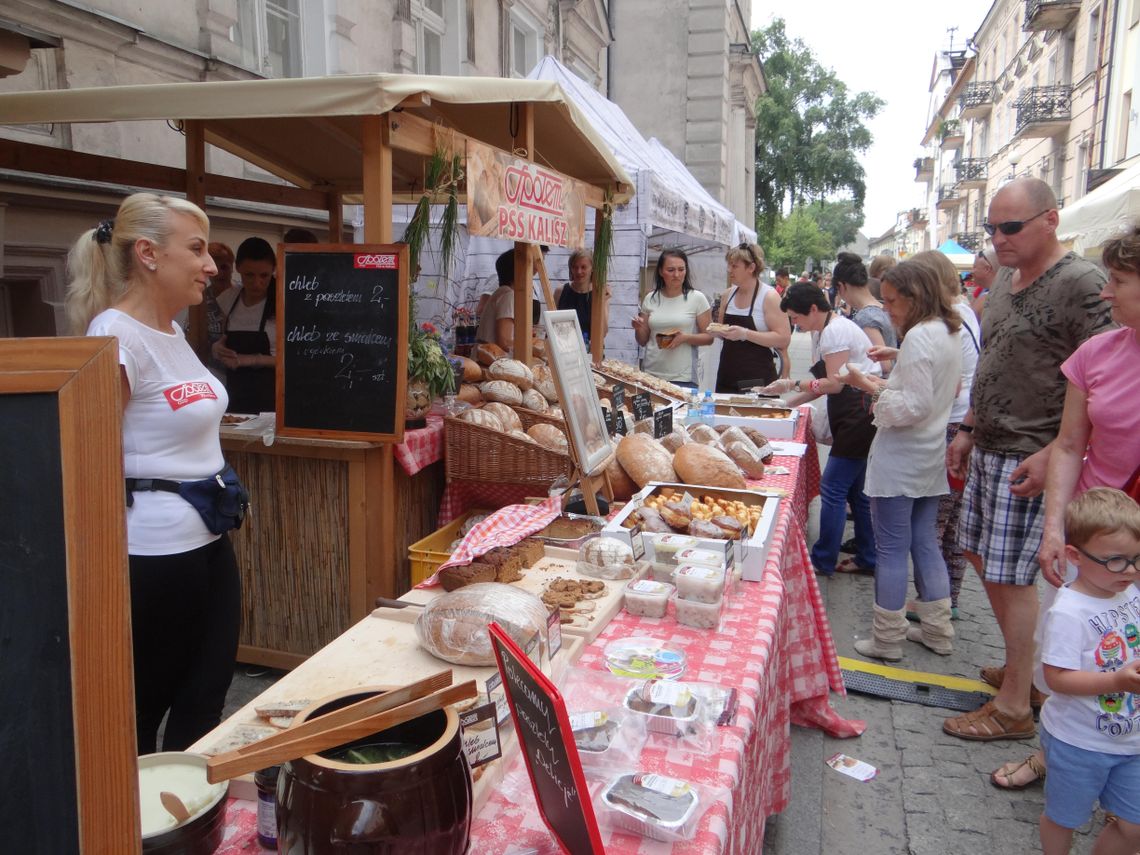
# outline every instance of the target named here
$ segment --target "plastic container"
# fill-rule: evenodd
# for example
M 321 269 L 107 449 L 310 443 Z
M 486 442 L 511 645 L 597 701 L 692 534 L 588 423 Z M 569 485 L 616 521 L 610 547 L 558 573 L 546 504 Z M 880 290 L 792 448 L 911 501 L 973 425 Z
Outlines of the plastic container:
M 657 840 L 667 842 L 692 838 L 701 814 L 698 810 L 700 801 L 697 791 L 686 782 L 654 774 L 625 774 L 612 779 L 602 791 L 601 800 L 607 811 L 606 820 L 617 828 Z M 658 810 L 664 807 L 667 815 L 663 817 L 656 816 L 647 809 L 640 809 L 636 803 L 638 793 L 654 800 Z
M 726 556 L 724 552 L 716 550 L 693 548 L 685 548 L 678 551 L 661 563 L 667 563 L 671 561 L 678 566 L 690 565 L 723 570 L 726 565 Z
M 410 582 L 413 587 L 433 575 L 443 563 L 450 559 L 452 552 L 452 544 L 463 532 L 467 520 L 477 515 L 485 516 L 494 512 L 485 510 L 472 510 L 431 534 L 409 546 Z
M 633 615 L 646 617 L 661 618 L 665 616 L 669 600 L 676 590 L 672 584 L 643 579 L 631 582 L 625 587 L 624 606 L 626 611 Z
M 258 794 L 257 809 L 257 836 L 259 844 L 266 849 L 277 851 L 277 803 L 276 796 L 280 765 L 256 771 L 254 778 Z
M 699 543 L 698 539 L 687 535 L 673 534 L 651 534 L 643 532 L 643 542 L 652 561 L 665 561 L 671 558 L 678 550 L 698 547 Z
M 650 564 L 650 575 L 653 581 L 657 582 L 673 584 L 673 572 L 677 569 L 675 565 L 656 562 Z
M 679 598 L 692 602 L 708 604 L 720 604 L 724 592 L 726 575 L 724 569 L 686 565 L 675 569 L 672 575 L 672 584 L 676 587 Z
M 683 650 L 656 639 L 645 637 L 631 637 L 610 642 L 604 649 L 604 655 L 607 667 L 612 673 L 620 677 L 635 679 L 675 679 L 684 673 L 688 659 Z
M 701 701 L 685 684 L 652 680 L 642 685 L 634 686 L 625 696 L 624 705 L 627 710 L 643 718 L 650 732 L 681 738 L 691 736 L 703 729 Z
M 705 425 L 713 426 L 715 422 L 715 403 L 711 390 L 705 390 L 701 403 L 701 416 L 700 421 Z
M 714 630 L 718 628 L 722 609 L 722 599 L 710 603 L 677 598 L 675 602 L 677 623 L 699 629 Z

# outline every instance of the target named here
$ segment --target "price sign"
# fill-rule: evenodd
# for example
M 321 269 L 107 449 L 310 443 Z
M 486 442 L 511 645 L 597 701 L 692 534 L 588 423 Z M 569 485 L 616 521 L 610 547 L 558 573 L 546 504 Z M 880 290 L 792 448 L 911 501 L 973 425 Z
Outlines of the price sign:
M 624 406 L 626 390 L 623 384 L 615 383 L 612 389 L 612 402 L 615 412 L 620 411 Z
M 614 436 L 616 432 L 616 424 L 614 412 L 607 408 L 603 407 L 603 415 L 605 420 L 607 431 L 610 436 Z
M 654 438 L 659 439 L 673 432 L 673 411 L 671 407 L 666 407 L 653 413 L 653 432 Z
M 628 432 L 628 427 L 625 418 L 625 414 L 622 412 L 617 412 L 615 418 L 615 425 L 616 433 L 625 436 Z
M 552 663 L 555 656 L 560 650 L 562 646 L 561 619 L 561 609 L 555 609 L 548 615 L 547 636 L 547 642 L 548 658 Z
M 472 768 L 476 768 L 501 756 L 501 747 L 496 719 L 496 706 L 492 703 L 488 703 L 461 714 L 459 720 L 464 751 Z
M 652 417 L 653 412 L 648 392 L 634 395 L 631 402 L 634 421 L 637 422 Z

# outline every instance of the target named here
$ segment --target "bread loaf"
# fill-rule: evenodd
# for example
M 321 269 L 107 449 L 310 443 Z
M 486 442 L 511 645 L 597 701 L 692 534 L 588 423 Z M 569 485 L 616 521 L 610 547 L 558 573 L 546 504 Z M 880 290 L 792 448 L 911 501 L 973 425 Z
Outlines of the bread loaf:
M 489 366 L 498 359 L 506 357 L 507 353 L 503 349 L 492 343 L 479 343 L 474 346 L 473 354 L 475 359 L 480 365 Z
M 522 406 L 532 411 L 540 413 L 544 413 L 548 411 L 549 407 L 547 400 L 538 390 L 533 388 L 525 391 L 522 397 Z
M 503 380 L 491 380 L 481 384 L 480 390 L 485 399 L 506 404 L 522 404 L 522 393 L 517 385 Z
M 774 450 L 771 446 L 768 438 L 762 432 L 750 427 L 745 427 L 741 429 L 751 440 L 758 450 L 761 458 L 765 464 L 771 463 L 774 454 Z
M 477 383 L 482 381 L 483 377 L 483 369 L 477 362 L 467 357 L 457 357 L 461 362 L 463 369 L 463 383 Z
M 734 426 L 720 434 L 722 447 L 726 448 L 729 443 L 736 442 L 740 442 L 744 444 L 748 447 L 758 452 L 759 450 L 748 435 L 739 427 Z
M 671 433 L 661 438 L 661 442 L 664 447 L 671 452 L 675 453 L 681 446 L 691 441 L 689 434 L 682 426 L 676 426 Z
M 565 433 L 557 427 L 543 423 L 532 425 L 527 432 L 538 444 L 555 451 L 568 453 L 568 443 Z
M 762 478 L 765 471 L 765 467 L 755 447 L 750 442 L 747 446 L 741 442 L 729 442 L 725 450 L 728 455 L 747 477 L 754 480 Z
M 482 408 L 473 408 L 464 411 L 459 414 L 458 418 L 465 421 L 498 431 L 503 431 L 504 428 L 501 422 L 493 413 L 489 412 Z
M 639 433 L 634 433 L 624 437 L 618 445 L 617 456 L 622 467 L 639 487 L 643 487 L 652 481 L 673 482 L 676 478 L 671 455 L 664 447 L 650 436 Z
M 581 560 L 600 567 L 610 567 L 620 565 L 632 565 L 634 561 L 632 549 L 629 545 L 615 538 L 602 536 L 590 539 L 579 549 L 579 556 Z
M 453 664 L 477 666 L 491 666 L 496 664 L 487 627 L 493 622 L 498 623 L 515 642 L 524 647 L 537 632 L 545 632 L 547 611 L 541 600 L 533 594 L 511 585 L 490 582 L 469 585 L 436 598 L 425 607 L 415 626 L 419 642 L 431 655 Z
M 547 347 L 545 339 L 532 339 L 532 353 L 534 357 L 541 359 L 545 359 L 547 354 Z
M 610 460 L 605 470 L 610 482 L 615 500 L 621 501 L 628 500 L 639 488 L 622 466 L 615 455 Z
M 483 410 L 494 414 L 499 420 L 506 431 L 523 430 L 523 426 L 520 418 L 516 412 L 504 403 L 495 402 L 491 402 L 484 405 Z
M 513 437 L 531 443 L 537 444 L 531 436 L 522 430 L 512 430 L 507 433 Z
M 727 454 L 717 448 L 697 442 L 684 445 L 675 454 L 673 464 L 680 479 L 687 484 L 740 489 L 747 489 L 747 484 L 739 468 Z
M 702 424 L 697 424 L 689 428 L 689 436 L 695 442 L 708 445 L 719 446 L 720 436 L 715 429 L 708 425 Z
M 492 380 L 503 380 L 511 383 L 523 390 L 530 389 L 535 381 L 530 368 L 519 360 L 504 358 L 495 361 L 486 371 L 487 377 Z
M 483 401 L 482 395 L 478 387 L 472 384 L 465 383 L 460 386 L 457 396 L 460 400 L 470 404 L 477 404 Z

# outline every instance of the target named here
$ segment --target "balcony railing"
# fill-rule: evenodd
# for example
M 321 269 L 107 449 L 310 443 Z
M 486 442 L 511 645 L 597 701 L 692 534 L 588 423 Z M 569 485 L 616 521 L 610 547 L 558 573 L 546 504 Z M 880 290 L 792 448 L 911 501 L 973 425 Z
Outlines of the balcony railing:
M 936 206 L 940 209 L 949 209 L 957 207 L 960 201 L 959 193 L 956 186 L 949 184 L 942 184 L 939 188 Z
M 960 188 L 965 189 L 983 188 L 987 182 L 988 160 L 983 158 L 966 158 L 959 161 L 955 166 L 956 174 Z
M 960 148 L 964 142 L 964 135 L 961 128 L 961 124 L 958 119 L 944 120 L 939 130 L 942 151 L 954 150 Z
M 960 116 L 965 119 L 973 119 L 982 118 L 990 112 L 994 101 L 996 85 L 992 80 L 984 82 L 972 82 L 965 85 L 959 98 Z
M 1063 30 L 1069 25 L 1079 12 L 1081 5 L 1080 0 L 1026 0 L 1024 25 L 1023 30 L 1030 31 Z
M 1053 86 L 1033 87 L 1025 90 L 1016 102 L 1017 116 L 1015 135 L 1026 137 L 1049 137 L 1067 128 L 1071 119 L 1071 87 L 1064 85 Z
M 979 252 L 983 245 L 983 233 L 979 231 L 972 231 L 968 232 L 961 232 L 951 235 L 952 239 L 965 249 L 974 252 Z

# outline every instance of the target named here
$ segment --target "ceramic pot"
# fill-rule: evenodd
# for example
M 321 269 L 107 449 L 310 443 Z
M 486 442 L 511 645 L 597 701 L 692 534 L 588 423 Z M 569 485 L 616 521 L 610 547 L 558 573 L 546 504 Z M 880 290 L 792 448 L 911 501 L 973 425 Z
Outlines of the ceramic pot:
M 462 746 L 457 713 L 451 706 L 343 746 L 348 747 L 380 742 L 405 743 L 420 749 L 401 760 L 370 764 L 345 763 L 316 754 L 283 764 L 277 792 L 278 851 L 284 855 L 461 855 L 467 850 L 472 814 L 472 777 Z M 369 688 L 319 701 L 297 717 L 303 721 L 375 695 L 383 689 Z
M 426 416 L 431 406 L 432 400 L 428 385 L 423 379 L 410 377 L 407 384 L 405 418 L 407 429 L 417 429 L 426 427 Z
M 212 855 L 223 841 L 227 787 L 220 787 L 216 796 L 207 804 L 200 807 L 185 822 L 170 829 L 144 835 L 142 839 L 142 850 L 145 855 Z M 192 766 L 200 769 L 202 782 L 206 777 L 206 762 L 204 757 L 183 752 L 165 752 L 139 757 L 139 768 L 166 766 Z

